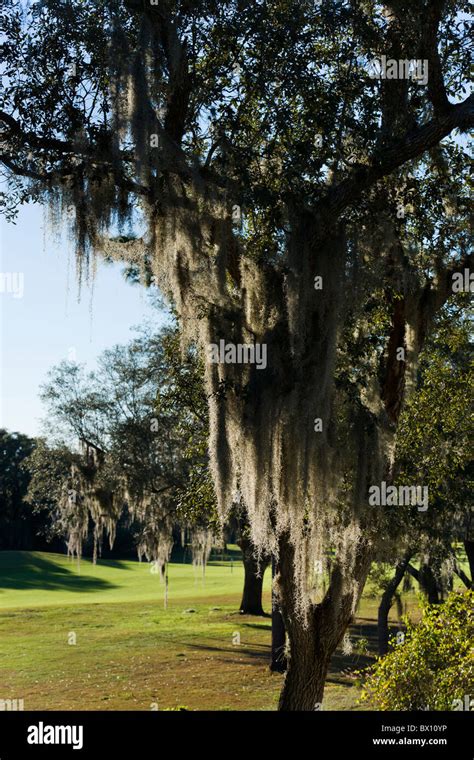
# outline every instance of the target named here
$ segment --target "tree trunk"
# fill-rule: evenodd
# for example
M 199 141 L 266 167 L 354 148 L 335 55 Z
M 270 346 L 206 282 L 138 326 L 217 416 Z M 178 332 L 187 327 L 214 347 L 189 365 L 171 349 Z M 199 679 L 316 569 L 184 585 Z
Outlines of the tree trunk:
M 286 647 L 286 632 L 278 598 L 272 583 L 272 628 L 271 651 L 271 656 L 270 671 L 275 672 L 283 673 L 287 670 Z M 272 579 L 274 580 L 278 572 L 277 564 L 274 558 L 272 560 Z
M 464 546 L 470 570 L 471 582 L 472 584 L 474 581 L 474 541 L 470 540 L 464 540 Z
M 264 569 L 258 565 L 254 558 L 247 555 L 243 555 L 244 573 L 245 573 L 243 593 L 239 611 L 243 614 L 262 616 L 265 614 L 263 609 L 262 602 L 263 578 Z
M 395 573 L 381 597 L 381 601 L 378 610 L 378 648 L 380 657 L 386 655 L 388 651 L 389 632 L 388 619 L 388 615 L 393 602 L 393 598 L 397 588 L 402 580 L 411 556 L 411 552 L 406 554 L 400 562 L 396 566 Z
M 310 606 L 305 620 L 297 608 L 294 578 L 294 550 L 284 535 L 280 540 L 279 571 L 276 584 L 278 588 L 282 612 L 288 639 L 289 658 L 284 684 L 280 697 L 279 711 L 312 711 L 321 709 L 326 678 L 331 658 L 353 617 L 354 601 L 352 594 L 344 591 L 343 578 L 340 567 L 334 566 L 329 587 L 322 603 Z M 357 582 L 359 599 L 364 586 L 371 563 L 371 553 L 368 546 L 361 546 L 350 578 Z
M 431 567 L 427 564 L 422 565 L 419 570 L 408 564 L 407 568 L 410 573 L 418 582 L 430 605 L 431 604 L 440 604 L 440 591 L 435 577 Z
M 425 593 L 430 604 L 439 604 L 441 600 L 441 596 L 437 581 L 432 569 L 429 565 L 425 565 L 420 568 L 420 580 L 424 593 Z
M 292 624 L 289 634 L 290 655 L 284 684 L 279 703 L 279 711 L 312 711 L 321 709 L 326 678 L 332 652 L 327 648 L 323 646 L 324 638 L 321 634 L 321 627 L 317 622 L 313 616 L 306 627 Z
M 240 609 L 241 614 L 261 616 L 265 615 L 262 604 L 262 598 L 264 574 L 270 559 L 264 558 L 258 562 L 254 553 L 254 548 L 249 538 L 241 534 L 240 539 L 238 543 L 241 550 L 244 568 L 244 586 Z
M 468 589 L 474 588 L 474 584 L 473 583 L 472 578 L 473 577 L 469 578 L 460 566 L 457 560 L 456 553 L 454 548 L 452 552 L 453 566 L 453 571 L 460 579 Z M 453 586 L 451 577 L 451 591 Z

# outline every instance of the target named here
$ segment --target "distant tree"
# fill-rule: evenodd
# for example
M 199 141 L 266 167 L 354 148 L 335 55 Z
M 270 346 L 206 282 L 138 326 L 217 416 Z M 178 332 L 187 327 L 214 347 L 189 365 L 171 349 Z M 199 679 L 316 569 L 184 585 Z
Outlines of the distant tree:
M 93 453 L 92 446 L 69 447 L 64 444 L 52 444 L 43 439 L 37 439 L 35 449 L 25 462 L 31 477 L 26 498 L 35 513 L 39 510 L 48 516 L 46 536 L 53 545 L 63 549 L 65 543 L 70 553 L 91 555 L 95 562 L 103 550 L 103 535 L 106 528 L 104 518 L 110 510 L 107 500 L 112 496 L 110 489 L 116 487 L 116 483 L 105 479 L 105 469 L 99 460 L 100 449 Z M 136 551 L 136 545 L 131 536 L 134 527 L 126 510 L 113 528 L 113 534 L 118 533 L 121 554 Z M 94 507 L 94 499 L 99 499 L 97 514 Z M 101 470 L 100 478 L 97 471 L 98 464 Z M 99 504 L 101 499 L 105 507 Z M 115 539 L 114 548 L 118 545 Z
M 60 512 L 60 504 L 64 494 L 64 486 L 70 473 L 72 464 L 77 457 L 67 446 L 50 446 L 43 437 L 35 440 L 35 447 L 24 461 L 24 467 L 29 476 L 29 482 L 25 500 L 30 506 L 34 514 L 42 514 L 47 516 L 46 524 L 43 530 L 49 542 L 59 539 L 63 542 L 64 536 L 59 522 Z
M 0 549 L 32 549 L 34 544 L 35 528 L 39 526 L 40 520 L 34 518 L 30 506 L 25 502 L 25 498 L 30 480 L 30 474 L 24 465 L 25 460 L 34 449 L 35 442 L 27 436 L 19 433 L 11 433 L 4 429 L 0 429 Z
M 178 330 L 174 327 L 155 333 L 144 331 L 126 346 L 117 346 L 101 355 L 97 372 L 87 375 L 74 363 L 64 362 L 50 372 L 50 380 L 43 390 L 43 398 L 47 405 L 50 432 L 68 439 L 72 446 L 75 439 L 81 442 L 84 462 L 78 454 L 75 461 L 75 478 L 68 471 L 66 479 L 68 490 L 80 492 L 77 476 L 80 469 L 93 478 L 93 487 L 98 488 L 108 467 L 108 491 L 120 499 L 110 500 L 112 526 L 127 503 L 130 507 L 139 552 L 164 567 L 173 544 L 173 534 L 177 529 L 188 535 L 207 533 L 218 535 L 220 531 L 214 486 L 209 471 L 208 442 L 208 406 L 203 381 L 203 368 L 195 351 L 191 348 L 183 354 Z M 242 550 L 245 574 L 241 611 L 246 614 L 263 614 L 262 601 L 263 574 L 269 562 L 268 556 L 257 560 L 248 532 L 248 525 L 241 507 L 236 505 L 234 512 L 237 541 Z M 94 557 L 100 549 L 103 524 L 107 512 L 107 503 L 99 503 L 97 513 L 90 498 L 75 505 L 78 515 L 82 504 L 89 504 L 81 523 L 70 535 L 71 550 L 75 539 L 80 553 L 90 517 L 98 532 L 94 542 Z M 71 525 L 71 506 L 67 500 L 64 504 L 70 522 L 58 521 L 64 528 Z M 198 555 L 202 544 L 191 541 Z
M 468 555 L 468 542 L 473 540 L 471 498 L 473 483 L 473 458 L 470 444 L 472 433 L 472 393 L 474 386 L 472 326 L 468 314 L 460 299 L 451 299 L 435 321 L 433 333 L 420 357 L 420 363 L 418 387 L 407 404 L 401 419 L 396 453 L 399 482 L 408 482 L 416 475 L 429 490 L 430 506 L 426 512 L 420 512 L 412 522 L 413 530 L 425 537 L 423 552 L 429 547 L 432 554 L 452 555 L 452 544 L 462 542 Z
M 79 552 L 91 518 L 96 536 L 94 544 L 99 549 L 103 530 L 113 539 L 116 525 L 127 505 L 137 531 L 136 541 L 139 554 L 165 568 L 173 543 L 173 531 L 176 524 L 176 493 L 186 476 L 187 462 L 180 454 L 182 447 L 176 406 L 160 404 L 159 395 L 167 385 L 163 347 L 158 339 L 141 336 L 125 346 L 117 346 L 101 355 L 97 372 L 86 374 L 81 366 L 65 361 L 50 372 L 50 378 L 41 395 L 48 408 L 49 427 L 56 437 L 65 440 L 72 446 L 79 444 L 80 449 L 64 486 L 70 497 L 62 502 L 67 525 L 75 527 L 69 532 L 70 550 Z M 154 342 L 154 352 L 147 351 L 149 341 Z

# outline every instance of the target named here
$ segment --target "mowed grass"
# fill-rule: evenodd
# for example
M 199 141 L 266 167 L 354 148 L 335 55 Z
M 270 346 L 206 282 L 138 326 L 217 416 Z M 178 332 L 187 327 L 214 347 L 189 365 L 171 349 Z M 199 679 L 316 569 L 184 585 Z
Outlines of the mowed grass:
M 152 573 L 150 563 L 124 560 L 101 560 L 95 565 L 85 558 L 79 561 L 59 554 L 36 552 L 5 552 L 0 552 L 0 610 L 13 607 L 19 608 L 58 605 L 76 605 L 138 602 L 144 600 L 152 601 L 163 608 L 164 586 L 158 574 Z M 186 598 L 200 599 L 241 592 L 243 581 L 243 565 L 234 558 L 239 554 L 234 550 L 226 559 L 217 554 L 207 567 L 204 576 L 201 570 L 188 563 L 171 563 L 169 567 L 169 603 Z M 270 580 L 267 576 L 266 584 L 268 591 Z
M 271 631 L 270 618 L 243 616 L 237 613 L 244 579 L 241 561 L 215 558 L 206 569 L 205 578 L 188 563 L 170 563 L 168 608 L 164 610 L 164 586 L 146 563 L 128 561 L 75 562 L 59 554 L 20 552 L 0 552 L 0 699 L 24 699 L 25 710 L 126 710 L 175 709 L 181 706 L 191 710 L 275 710 L 283 677 L 269 672 Z M 325 696 L 324 709 L 360 709 L 354 671 L 371 662 L 376 645 L 376 599 L 364 599 L 350 634 L 357 653 L 347 656 L 338 651 L 333 659 Z M 270 610 L 270 572 L 265 575 L 264 608 Z M 369 644 L 368 653 L 357 652 L 357 642 L 364 638 Z

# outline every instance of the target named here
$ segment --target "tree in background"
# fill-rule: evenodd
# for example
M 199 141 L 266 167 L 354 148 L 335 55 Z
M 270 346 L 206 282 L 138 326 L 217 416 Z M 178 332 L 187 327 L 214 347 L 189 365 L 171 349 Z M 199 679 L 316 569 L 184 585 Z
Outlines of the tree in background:
M 452 587 L 452 577 L 456 573 L 469 588 L 471 581 L 461 568 L 459 546 L 463 546 L 468 557 L 472 528 L 471 494 L 472 490 L 472 456 L 470 442 L 472 435 L 472 393 L 473 385 L 471 328 L 460 302 L 453 299 L 436 320 L 435 331 L 421 355 L 417 388 L 401 416 L 396 455 L 397 471 L 395 482 L 401 484 L 413 481 L 416 477 L 429 488 L 430 502 L 428 511 L 403 513 L 398 517 L 405 522 L 405 532 L 396 531 L 401 540 L 398 548 L 399 558 L 393 574 L 384 576 L 381 580 L 383 592 L 378 613 L 379 654 L 388 652 L 388 614 L 398 587 L 408 572 L 417 580 L 430 603 L 437 603 Z
M 253 545 L 278 557 L 276 586 L 288 636 L 289 663 L 279 708 L 310 711 L 322 700 L 328 664 L 352 617 L 374 557 L 395 533 L 392 511 L 368 504 L 369 486 L 394 480 L 394 451 L 401 412 L 414 389 L 418 359 L 436 314 L 452 293 L 453 277 L 469 269 L 464 142 L 450 136 L 473 125 L 473 97 L 464 98 L 468 70 L 467 3 L 453 0 L 393 0 L 389 3 L 281 0 L 243 4 L 234 0 L 165 0 L 153 6 L 140 0 L 85 0 L 81 4 L 43 0 L 23 15 L 14 1 L 6 11 L 5 89 L 1 97 L 3 161 L 9 184 L 6 213 L 29 197 L 49 203 L 54 218 L 68 217 L 83 272 L 94 252 L 126 261 L 171 298 L 183 326 L 184 341 L 195 341 L 204 355 L 210 426 L 209 452 L 220 517 L 224 520 L 237 492 L 248 515 Z M 238 345 L 260 350 L 261 362 L 234 362 Z M 141 238 L 132 233 L 139 207 L 146 232 Z M 398 70 L 393 78 L 382 75 L 382 55 Z M 213 356 L 221 341 L 230 348 L 227 363 Z M 323 564 L 330 581 L 325 588 L 318 570 Z M 410 73 L 405 61 L 419 61 Z
M 450 587 L 454 572 L 469 587 L 470 581 L 460 568 L 458 547 L 462 546 L 468 559 L 472 549 L 472 510 L 473 462 L 470 442 L 472 437 L 472 409 L 473 373 L 472 332 L 467 311 L 457 298 L 440 314 L 434 334 L 421 358 L 419 388 L 409 404 L 403 417 L 398 449 L 401 479 L 410 477 L 410 473 L 421 473 L 423 481 L 428 485 L 433 503 L 433 512 L 428 521 L 427 515 L 421 516 L 418 528 L 422 535 L 418 545 L 421 561 L 418 571 L 410 562 L 407 570 L 418 580 L 430 603 L 436 603 Z
M 61 510 L 60 505 L 68 499 L 67 484 L 73 467 L 79 465 L 81 457 L 65 445 L 50 446 L 44 438 L 37 438 L 33 449 L 23 463 L 24 468 L 28 475 L 28 488 L 25 494 L 25 500 L 35 514 L 39 513 L 45 515 L 45 525 L 43 532 L 50 548 L 59 542 L 63 543 L 66 531 L 61 516 Z
M 61 503 L 66 526 L 73 526 L 69 533 L 69 550 L 81 554 L 82 540 L 87 534 L 90 518 L 94 526 L 94 557 L 100 547 L 104 530 L 113 542 L 117 523 L 127 506 L 137 531 L 136 538 L 138 554 L 157 564 L 163 573 L 173 547 L 173 532 L 178 527 L 177 508 L 177 492 L 187 480 L 190 464 L 182 454 L 184 444 L 182 439 L 185 415 L 177 397 L 173 403 L 164 403 L 162 397 L 169 392 L 163 337 L 143 334 L 125 346 L 117 346 L 100 356 L 98 371 L 87 375 L 79 365 L 65 362 L 51 370 L 49 381 L 43 389 L 42 398 L 47 403 L 49 427 L 72 445 L 78 440 L 81 449 L 63 487 L 66 497 Z
M 4 429 L 0 429 L 0 549 L 29 549 L 33 546 L 35 535 L 35 528 L 39 527 L 39 520 L 33 516 L 31 509 L 25 501 L 30 475 L 24 465 L 25 460 L 33 451 L 35 443 L 32 439 L 19 433 L 10 433 Z
M 47 537 L 49 551 L 66 547 L 69 554 L 91 556 L 94 563 L 102 555 L 104 534 L 106 530 L 105 518 L 112 513 L 110 506 L 114 494 L 111 489 L 117 488 L 118 477 L 112 482 L 106 481 L 102 453 L 91 446 L 68 446 L 64 444 L 48 442 L 44 439 L 37 439 L 35 449 L 24 463 L 31 477 L 26 498 L 34 512 L 42 510 L 47 517 Z M 136 545 L 131 536 L 135 529 L 126 508 L 115 526 L 108 523 L 113 531 L 114 548 L 122 556 L 136 552 Z M 109 544 L 109 553 L 113 549 Z

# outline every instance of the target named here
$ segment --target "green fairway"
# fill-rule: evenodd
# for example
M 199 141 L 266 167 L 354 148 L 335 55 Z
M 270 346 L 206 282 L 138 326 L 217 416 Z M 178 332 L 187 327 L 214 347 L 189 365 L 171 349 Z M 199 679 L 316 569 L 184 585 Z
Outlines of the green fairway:
M 63 555 L 37 552 L 5 552 L 0 552 L 0 608 L 81 604 L 95 603 L 99 604 L 129 602 L 147 600 L 162 604 L 164 597 L 164 585 L 157 574 L 152 573 L 150 564 L 146 562 L 115 560 L 100 561 L 96 566 L 91 561 L 83 559 L 79 562 Z M 209 563 L 204 576 L 200 569 L 184 563 L 170 563 L 168 596 L 170 604 L 175 600 L 191 597 L 197 599 L 241 592 L 243 583 L 243 567 L 240 561 L 223 561 L 218 559 Z M 265 587 L 270 589 L 270 577 L 267 572 Z
M 239 615 L 238 610 L 243 580 L 243 567 L 238 559 L 210 562 L 204 577 L 189 564 L 170 563 L 168 609 L 163 609 L 164 587 L 158 576 L 150 572 L 150 565 L 131 561 L 101 561 L 97 566 L 83 559 L 80 565 L 58 554 L 19 552 L 0 552 L 0 699 L 23 699 L 25 709 L 133 709 L 142 710 L 175 708 L 225 710 L 275 710 L 282 677 L 269 672 L 271 630 L 270 619 Z M 350 633 L 356 650 L 350 656 L 338 651 L 333 659 L 325 696 L 324 709 L 359 709 L 353 672 L 369 662 L 376 645 L 375 623 L 377 600 L 365 598 Z M 264 608 L 270 610 L 270 572 L 265 577 Z M 369 645 L 362 651 L 357 649 L 358 642 Z

